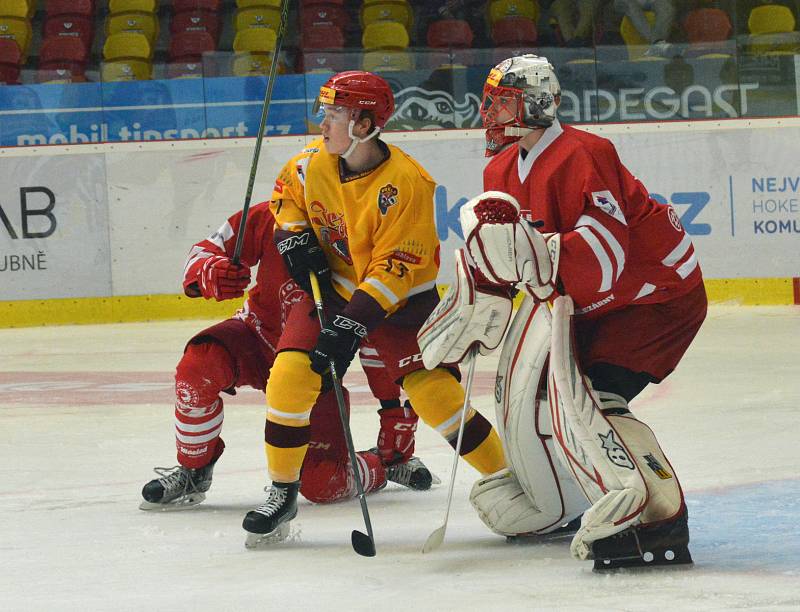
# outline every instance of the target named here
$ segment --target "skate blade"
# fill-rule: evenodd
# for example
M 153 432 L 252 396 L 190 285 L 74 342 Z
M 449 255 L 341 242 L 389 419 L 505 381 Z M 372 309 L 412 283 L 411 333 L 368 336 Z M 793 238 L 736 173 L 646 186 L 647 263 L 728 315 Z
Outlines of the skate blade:
M 431 472 L 432 482 L 432 486 L 434 485 L 438 485 L 442 483 L 441 479 Z
M 287 522 L 280 525 L 273 531 L 266 534 L 248 533 L 245 543 L 246 549 L 254 549 L 267 548 L 275 544 L 284 542 L 290 536 L 290 526 Z
M 204 501 L 206 498 L 205 494 L 201 492 L 196 492 L 183 497 L 166 504 L 149 502 L 144 500 L 139 504 L 139 509 L 145 511 L 177 511 L 184 510 L 197 505 Z
M 694 564 L 688 548 L 658 550 L 645 552 L 642 556 L 612 559 L 595 559 L 593 568 L 594 572 L 604 572 L 625 569 L 655 568 L 664 569 L 668 568 L 687 569 Z

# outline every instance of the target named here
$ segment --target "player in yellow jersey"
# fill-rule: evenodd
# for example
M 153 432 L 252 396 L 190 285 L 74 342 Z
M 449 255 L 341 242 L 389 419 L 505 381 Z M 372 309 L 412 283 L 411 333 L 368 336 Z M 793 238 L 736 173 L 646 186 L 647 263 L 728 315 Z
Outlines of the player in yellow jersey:
M 266 391 L 267 407 L 266 451 L 272 483 L 265 503 L 247 514 L 242 525 L 254 538 L 275 540 L 288 535 L 288 522 L 296 515 L 300 470 L 309 442 L 309 413 L 320 391 L 327 386 L 329 363 L 333 360 L 340 375 L 347 369 L 362 340 L 367 337 L 392 377 L 401 384 L 419 416 L 455 446 L 464 394 L 455 369 L 443 367 L 425 370 L 415 335 L 439 300 L 435 285 L 439 264 L 439 247 L 434 218 L 434 181 L 411 156 L 377 138 L 394 110 L 393 92 L 383 78 L 367 72 L 351 71 L 333 75 L 321 89 L 317 105 L 323 115 L 321 136 L 286 164 L 277 179 L 271 205 L 276 221 L 275 240 L 293 278 L 310 295 L 309 272 L 315 272 L 323 288 L 328 324 L 321 330 L 310 297 L 296 304 L 288 316 Z M 502 445 L 492 426 L 481 414 L 469 409 L 460 454 L 484 476 L 505 467 Z

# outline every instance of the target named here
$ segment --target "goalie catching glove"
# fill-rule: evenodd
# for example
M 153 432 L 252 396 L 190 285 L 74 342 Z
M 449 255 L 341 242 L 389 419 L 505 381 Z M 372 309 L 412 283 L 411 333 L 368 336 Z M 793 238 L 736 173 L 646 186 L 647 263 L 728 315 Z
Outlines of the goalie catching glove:
M 560 234 L 543 234 L 534 229 L 532 224 L 522 219 L 518 202 L 513 196 L 499 191 L 487 191 L 467 202 L 460 210 L 460 221 L 468 252 L 480 271 L 490 283 L 527 290 L 532 296 L 541 301 L 548 300 L 556 291 L 556 286 L 560 248 Z
M 468 263 L 466 254 L 462 248 L 455 252 L 456 265 L 455 278 L 444 297 L 421 327 L 417 337 L 425 367 L 430 370 L 442 363 L 457 363 L 461 361 L 473 345 L 477 344 L 481 354 L 487 355 L 500 344 L 510 319 L 513 305 L 508 289 L 479 286 Z

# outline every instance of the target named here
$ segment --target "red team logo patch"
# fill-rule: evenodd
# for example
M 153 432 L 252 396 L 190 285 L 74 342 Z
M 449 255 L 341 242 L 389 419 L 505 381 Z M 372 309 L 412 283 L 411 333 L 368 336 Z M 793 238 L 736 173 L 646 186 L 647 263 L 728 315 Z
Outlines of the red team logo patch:
M 682 226 L 679 219 L 678 215 L 671 205 L 668 208 L 668 218 L 673 227 L 678 231 L 682 231 Z

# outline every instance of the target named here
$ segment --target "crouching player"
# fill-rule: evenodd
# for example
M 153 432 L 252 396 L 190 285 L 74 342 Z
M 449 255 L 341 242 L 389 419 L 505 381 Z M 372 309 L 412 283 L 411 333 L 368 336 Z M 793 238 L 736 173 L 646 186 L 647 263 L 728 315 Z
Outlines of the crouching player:
M 242 297 L 251 279 L 250 268 L 260 263 L 256 282 L 242 308 L 232 317 L 200 332 L 189 341 L 175 372 L 175 426 L 178 466 L 170 469 L 156 468 L 159 477 L 144 485 L 142 509 L 180 509 L 202 502 L 211 484 L 213 468 L 226 447 L 220 435 L 223 421 L 223 399 L 220 392 L 235 394 L 235 389 L 244 386 L 265 390 L 283 325 L 293 305 L 303 300 L 306 294 L 289 277 L 273 243 L 274 219 L 266 202 L 250 208 L 240 264 L 235 266 L 231 261 L 242 212 L 234 215 L 214 234 L 192 247 L 185 268 L 183 285 L 186 296 L 220 300 Z M 418 490 L 430 489 L 432 476 L 419 459 L 413 456 L 415 432 L 418 418 L 408 403 L 401 405 L 399 388 L 385 373 L 384 364 L 370 353 L 370 347 L 365 345 L 360 353 L 371 391 L 380 402 L 380 431 L 376 448 L 357 453 L 359 471 L 365 491 L 374 491 L 385 486 L 388 479 Z M 311 444 L 303 469 L 301 492 L 310 501 L 324 503 L 354 496 L 356 491 L 335 396 L 330 387 L 320 394 L 310 413 Z
M 556 117 L 561 91 L 552 65 L 544 58 L 526 54 L 503 61 L 490 72 L 485 85 L 482 111 L 490 161 L 483 174 L 485 192 L 464 205 L 459 214 L 467 248 L 457 256 L 457 282 L 419 338 L 426 367 L 457 361 L 474 342 L 486 350 L 498 347 L 511 314 L 510 295 L 519 290 L 527 295 L 511 326 L 500 359 L 495 392 L 498 422 L 511 467 L 476 483 L 471 498 L 484 522 L 500 533 L 547 533 L 584 512 L 571 548 L 576 559 L 595 559 L 595 570 L 625 566 L 691 563 L 686 505 L 678 479 L 652 431 L 632 414 L 629 404 L 649 383 L 659 383 L 676 367 L 705 319 L 707 303 L 700 267 L 690 238 L 672 207 L 656 201 L 622 163 L 613 145 L 607 140 L 560 124 Z

